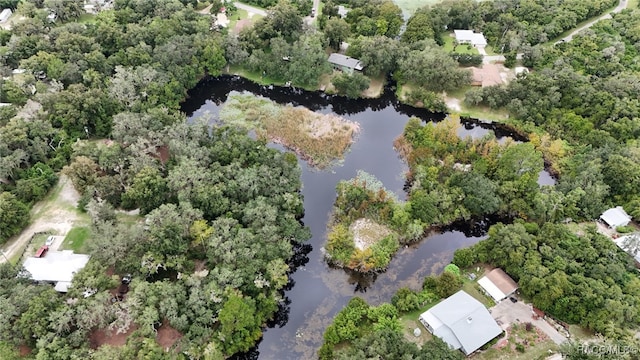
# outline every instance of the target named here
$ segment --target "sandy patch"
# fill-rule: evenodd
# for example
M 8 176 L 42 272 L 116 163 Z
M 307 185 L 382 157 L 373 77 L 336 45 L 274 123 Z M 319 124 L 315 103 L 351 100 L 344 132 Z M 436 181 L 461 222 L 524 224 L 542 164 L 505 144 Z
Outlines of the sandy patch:
M 165 352 L 168 352 L 171 347 L 183 336 L 179 331 L 170 326 L 169 322 L 165 319 L 160 327 L 158 328 L 156 338 L 157 343 L 163 348 Z
M 122 333 L 118 333 L 114 331 L 110 331 L 102 329 L 97 329 L 91 332 L 89 339 L 89 345 L 91 349 L 96 349 L 103 345 L 122 346 L 126 344 L 127 338 L 138 328 L 135 326 L 131 326 L 127 332 Z
M 453 112 L 461 112 L 460 99 L 455 98 L 451 97 L 445 97 L 445 102 L 449 110 Z
M 19 253 L 35 233 L 50 231 L 52 235 L 63 237 L 81 220 L 76 209 L 80 195 L 74 188 L 70 180 L 65 176 L 61 174 L 58 184 L 52 189 L 50 194 L 45 200 L 41 201 L 34 206 L 31 212 L 32 223 L 17 236 L 8 242 L 4 250 L 6 257 L 10 258 Z M 0 263 L 5 262 L 5 257 L 0 257 Z
M 386 227 L 366 218 L 355 220 L 350 226 L 350 230 L 353 234 L 356 248 L 360 250 L 365 250 L 388 235 L 392 234 L 392 231 Z

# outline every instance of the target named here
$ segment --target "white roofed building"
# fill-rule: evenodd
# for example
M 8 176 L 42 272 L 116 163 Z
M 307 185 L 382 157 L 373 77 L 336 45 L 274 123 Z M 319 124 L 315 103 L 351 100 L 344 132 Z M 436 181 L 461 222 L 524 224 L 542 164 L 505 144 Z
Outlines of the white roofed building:
M 617 206 L 617 207 L 606 210 L 599 218 L 611 228 L 614 229 L 620 226 L 624 226 L 628 225 L 632 218 L 625 211 L 621 206 Z
M 67 292 L 73 278 L 76 273 L 86 266 L 90 258 L 90 255 L 80 254 L 75 254 L 70 250 L 54 251 L 48 252 L 45 256 L 40 258 L 30 257 L 25 260 L 23 267 L 34 281 L 46 282 L 55 284 L 55 290 L 61 292 Z
M 485 276 L 478 280 L 478 283 L 482 288 L 494 301 L 499 302 L 511 295 L 518 289 L 517 283 L 507 274 L 502 269 L 496 268 L 489 272 Z
M 475 33 L 471 30 L 454 30 L 455 38 L 456 36 L 456 41 L 460 44 L 470 44 L 474 47 L 479 48 L 484 48 L 487 44 L 486 39 L 482 33 Z
M 502 329 L 497 324 L 483 304 L 465 292 L 461 290 L 420 315 L 419 319 L 429 332 L 443 340 L 453 349 L 460 349 L 465 355 L 469 355 L 502 333 Z

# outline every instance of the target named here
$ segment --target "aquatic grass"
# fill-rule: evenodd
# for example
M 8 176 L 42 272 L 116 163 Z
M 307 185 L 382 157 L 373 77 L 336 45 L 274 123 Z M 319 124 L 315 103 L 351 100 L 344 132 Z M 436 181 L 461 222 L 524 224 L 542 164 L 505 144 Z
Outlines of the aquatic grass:
M 275 103 L 270 100 L 247 93 L 232 92 L 220 112 L 220 118 L 223 123 L 239 127 L 248 131 L 254 130 L 259 137 L 281 144 L 298 154 L 302 158 L 313 166 L 320 168 L 326 168 L 342 158 L 353 142 L 356 134 L 359 130 L 358 124 L 337 116 L 329 114 L 319 114 L 302 107 L 282 106 Z

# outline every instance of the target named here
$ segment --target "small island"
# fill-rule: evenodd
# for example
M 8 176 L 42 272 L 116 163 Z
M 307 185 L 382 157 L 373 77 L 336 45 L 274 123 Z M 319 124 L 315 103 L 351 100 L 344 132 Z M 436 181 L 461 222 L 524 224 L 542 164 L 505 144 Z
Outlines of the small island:
M 409 165 L 408 182 L 408 202 L 399 201 L 396 196 L 385 189 L 380 181 L 367 173 L 359 172 L 356 178 L 338 183 L 333 215 L 330 221 L 325 257 L 330 264 L 360 272 L 384 271 L 399 247 L 419 240 L 427 230 L 450 224 L 459 220 L 468 220 L 494 214 L 509 218 L 519 218 L 533 220 L 548 216 L 561 216 L 541 206 L 540 198 L 546 196 L 550 189 L 540 188 L 537 182 L 538 174 L 545 168 L 542 154 L 531 142 L 521 143 L 508 139 L 501 144 L 492 133 L 478 139 L 459 137 L 460 122 L 458 117 L 451 116 L 441 122 L 423 124 L 416 117 L 408 122 L 402 135 L 395 140 L 395 148 Z
M 320 114 L 300 106 L 280 105 L 268 99 L 248 93 L 235 92 L 230 93 L 220 113 L 220 119 L 223 123 L 256 132 L 258 138 L 278 143 L 293 151 L 312 166 L 322 169 L 328 167 L 342 159 L 344 155 L 354 140 L 355 135 L 360 131 L 357 123 L 332 114 Z

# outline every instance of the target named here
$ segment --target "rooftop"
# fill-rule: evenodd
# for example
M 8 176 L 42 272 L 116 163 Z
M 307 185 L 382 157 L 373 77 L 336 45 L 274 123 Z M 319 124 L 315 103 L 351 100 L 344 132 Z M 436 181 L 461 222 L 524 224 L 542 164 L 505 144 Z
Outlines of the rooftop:
M 332 53 L 328 59 L 329 62 L 336 65 L 343 66 L 357 70 L 362 70 L 363 68 L 362 64 L 359 60 L 342 54 L 336 53 Z
M 89 260 L 90 256 L 83 254 L 75 254 L 70 250 L 52 251 L 47 253 L 46 256 L 40 258 L 30 257 L 26 259 L 23 266 L 33 280 L 37 281 L 58 282 L 71 282 L 75 274 L 85 266 Z
M 617 206 L 617 207 L 606 210 L 600 217 L 603 221 L 607 223 L 610 227 L 614 228 L 620 226 L 624 226 L 628 224 L 631 220 L 631 216 L 629 216 L 621 206 Z
M 475 67 L 471 67 L 472 73 L 472 85 L 480 85 L 483 87 L 499 85 L 503 83 L 503 80 L 499 69 L 497 65 L 493 64 L 483 64 L 482 68 Z
M 454 30 L 454 33 L 458 42 L 466 42 L 470 43 L 475 46 L 487 46 L 487 41 L 482 33 L 475 33 L 471 30 Z
M 434 329 L 434 335 L 441 338 L 451 346 L 456 349 L 461 348 L 464 353 L 468 355 L 472 353 L 489 341 L 499 335 L 502 331 L 483 304 L 465 292 L 461 290 L 438 304 L 420 316 L 431 324 Z
M 478 284 L 482 286 L 489 294 L 497 302 L 503 299 L 518 289 L 517 283 L 507 274 L 502 269 L 496 268 L 491 271 L 478 281 Z

